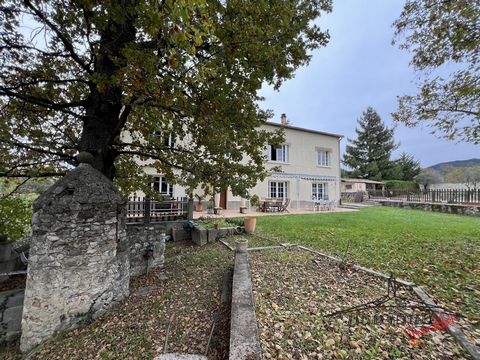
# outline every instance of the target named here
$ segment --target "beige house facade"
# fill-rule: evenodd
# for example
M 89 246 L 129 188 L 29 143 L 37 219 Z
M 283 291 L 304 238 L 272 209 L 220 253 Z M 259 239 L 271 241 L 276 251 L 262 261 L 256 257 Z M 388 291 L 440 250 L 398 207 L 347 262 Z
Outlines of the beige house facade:
M 285 142 L 279 147 L 268 145 L 265 154 L 267 158 L 266 168 L 280 167 L 281 171 L 272 173 L 263 181 L 258 182 L 249 192 L 250 196 L 257 195 L 261 201 L 265 199 L 281 199 L 289 202 L 289 208 L 304 209 L 313 208 L 315 202 L 322 200 L 340 202 L 340 142 L 343 136 L 314 130 L 297 127 L 286 124 L 286 118 L 283 118 L 284 124 L 268 122 L 261 128 L 271 131 L 277 131 L 282 125 L 285 131 Z M 177 198 L 188 196 L 185 188 L 179 185 L 168 183 L 162 175 L 155 173 L 155 169 L 145 164 L 145 173 L 154 176 L 153 188 L 161 194 Z M 234 210 L 244 206 L 251 209 L 250 200 L 235 196 L 229 189 L 215 195 L 215 207 Z M 137 192 L 136 196 L 143 196 Z
M 271 146 L 267 147 L 267 157 L 266 168 L 270 169 L 276 166 L 281 167 L 281 172 L 274 172 L 263 181 L 259 182 L 250 191 L 250 195 L 256 195 L 262 200 L 267 198 L 284 199 L 289 199 L 289 207 L 299 209 L 308 209 L 313 207 L 314 203 L 320 200 L 339 201 L 340 197 L 340 141 L 343 136 L 283 124 L 285 131 L 285 143 L 280 147 L 276 148 Z M 229 190 L 226 194 L 227 208 L 237 209 L 244 203 L 249 207 L 249 202 L 234 196 Z M 282 125 L 277 123 L 267 123 L 262 127 L 266 130 L 275 131 Z
M 384 189 L 384 182 L 365 179 L 358 179 L 343 178 L 341 181 L 341 192 L 344 193 L 366 192 L 369 190 L 380 190 Z

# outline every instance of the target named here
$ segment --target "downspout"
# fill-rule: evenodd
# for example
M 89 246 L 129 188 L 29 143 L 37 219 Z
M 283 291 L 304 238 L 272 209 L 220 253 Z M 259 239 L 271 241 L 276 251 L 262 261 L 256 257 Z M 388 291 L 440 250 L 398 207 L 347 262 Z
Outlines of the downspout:
M 338 140 L 338 149 L 339 163 L 338 161 L 339 168 L 338 172 L 339 171 L 336 183 L 335 190 L 336 201 L 337 201 L 340 206 L 341 204 L 341 191 L 340 187 L 341 179 L 341 160 L 340 147 L 340 143 L 343 137 L 339 137 Z M 338 194 L 337 192 L 338 189 Z M 337 197 L 338 195 L 338 199 Z

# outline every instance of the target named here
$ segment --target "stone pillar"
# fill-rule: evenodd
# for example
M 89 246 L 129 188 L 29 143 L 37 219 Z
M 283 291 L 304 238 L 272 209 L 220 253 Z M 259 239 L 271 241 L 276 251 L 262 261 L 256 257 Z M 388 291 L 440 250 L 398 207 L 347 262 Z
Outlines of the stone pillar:
M 129 293 L 129 257 L 125 226 L 125 200 L 109 179 L 85 162 L 66 175 L 35 201 L 32 223 L 32 235 L 22 322 L 21 350 L 25 352 L 57 332 L 73 328 L 81 323 L 102 315 L 115 304 L 126 298 Z

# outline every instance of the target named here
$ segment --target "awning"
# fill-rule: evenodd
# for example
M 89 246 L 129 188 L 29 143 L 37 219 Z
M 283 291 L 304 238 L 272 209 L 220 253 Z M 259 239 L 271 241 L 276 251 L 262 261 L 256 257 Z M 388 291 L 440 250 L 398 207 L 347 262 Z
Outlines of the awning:
M 316 181 L 338 181 L 338 177 L 335 176 L 321 175 L 297 174 L 285 173 L 273 173 L 268 177 L 272 178 L 283 179 L 298 179 Z

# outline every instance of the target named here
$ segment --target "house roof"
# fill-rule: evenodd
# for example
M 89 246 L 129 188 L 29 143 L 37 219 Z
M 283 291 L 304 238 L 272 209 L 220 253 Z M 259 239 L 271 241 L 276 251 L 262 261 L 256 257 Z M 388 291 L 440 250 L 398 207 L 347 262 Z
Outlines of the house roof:
M 385 183 L 381 181 L 377 181 L 366 179 L 356 179 L 346 178 L 342 178 L 341 180 L 342 182 L 357 183 L 377 184 L 383 184 Z
M 279 127 L 283 127 L 287 129 L 289 129 L 307 132 L 317 134 L 334 137 L 341 139 L 345 136 L 337 134 L 332 133 L 324 132 L 316 130 L 288 125 L 289 124 L 285 125 L 279 123 L 271 122 L 266 122 L 266 125 L 269 125 Z

